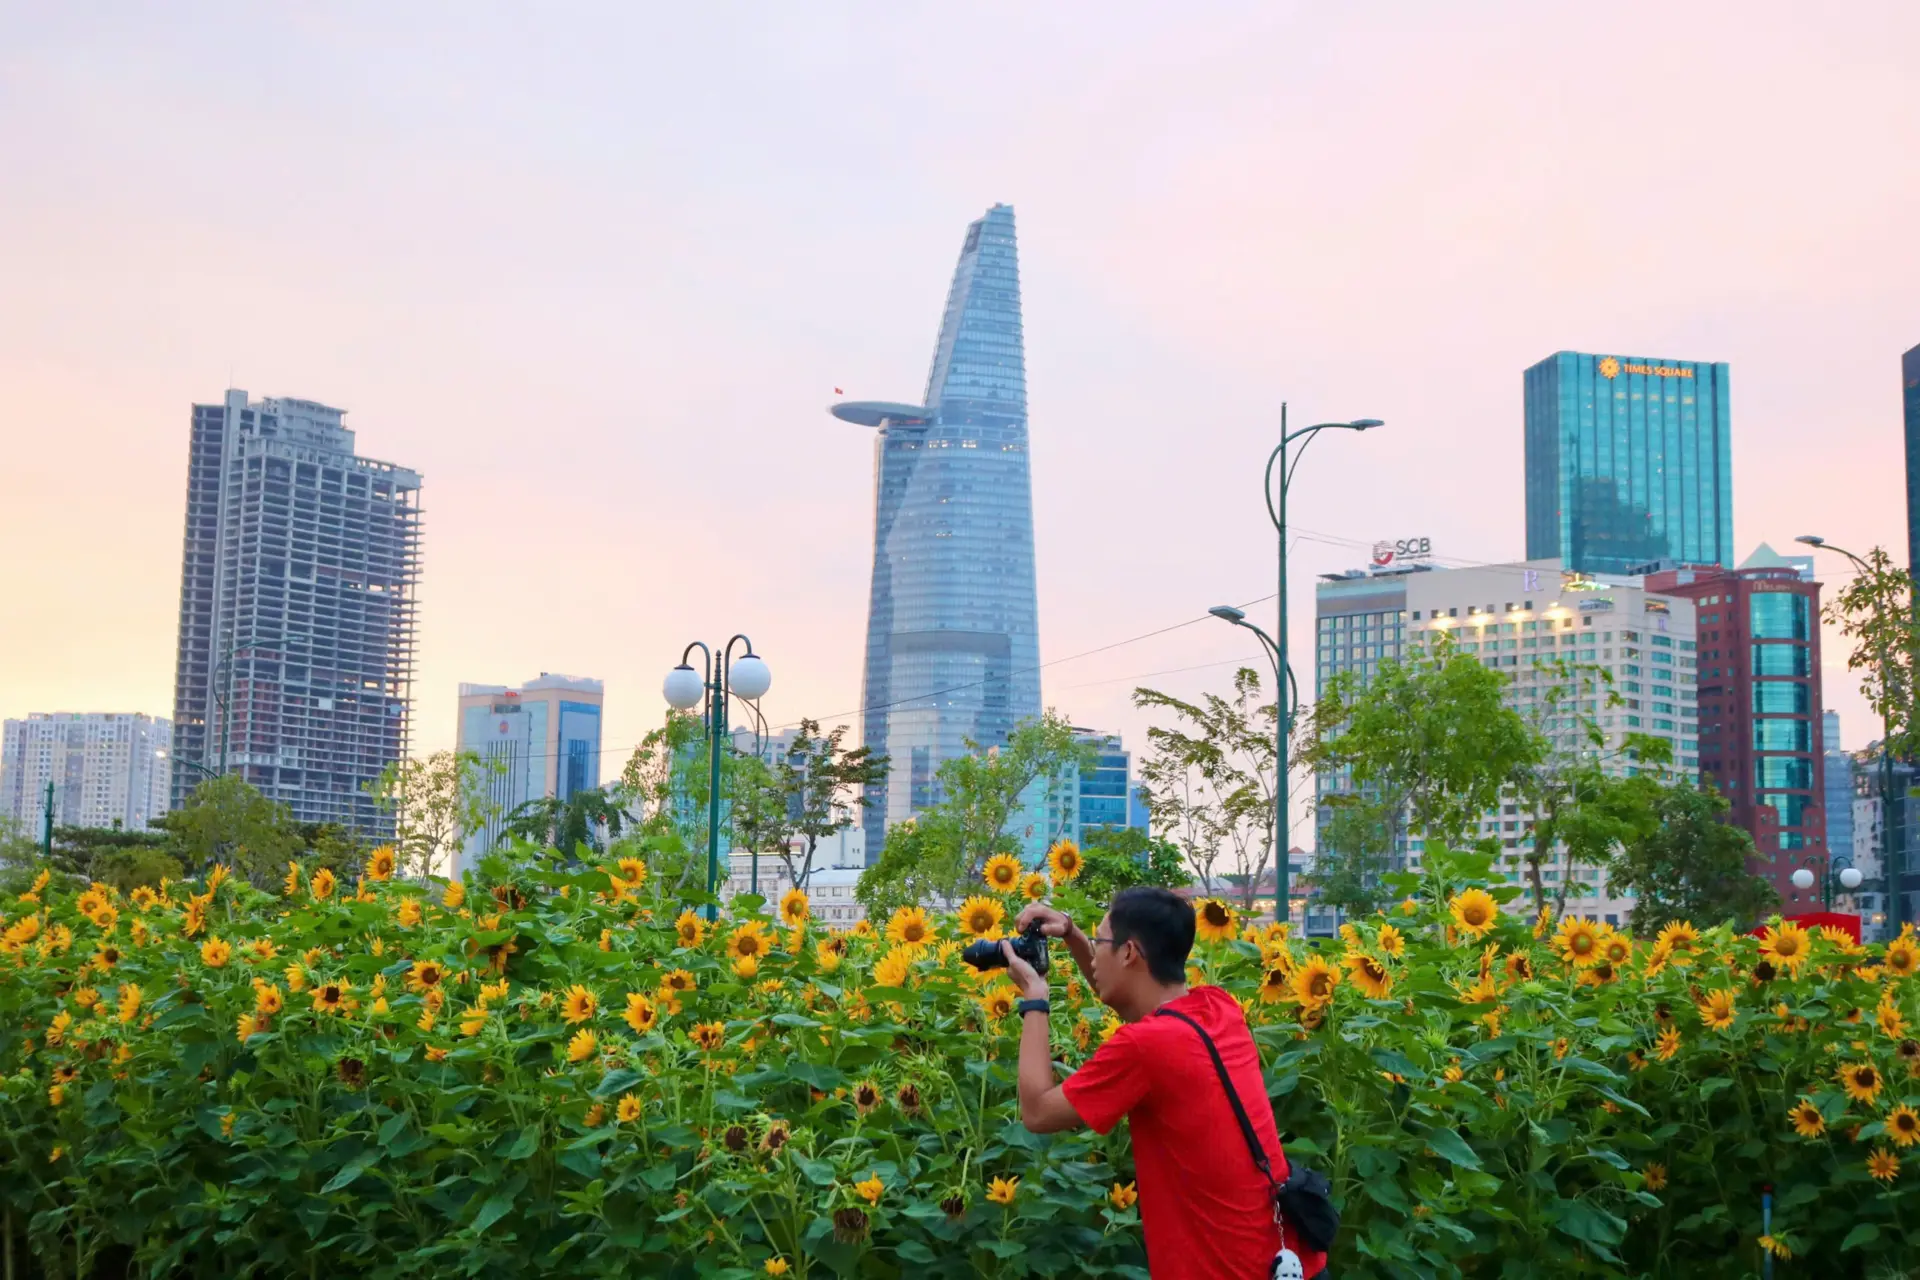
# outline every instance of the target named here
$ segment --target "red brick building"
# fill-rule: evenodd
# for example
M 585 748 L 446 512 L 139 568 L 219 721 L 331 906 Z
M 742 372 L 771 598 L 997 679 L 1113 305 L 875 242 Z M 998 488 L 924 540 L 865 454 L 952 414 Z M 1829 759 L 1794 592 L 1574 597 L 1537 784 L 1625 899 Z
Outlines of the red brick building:
M 1730 820 L 1752 834 L 1758 860 L 1754 871 L 1772 881 L 1788 914 L 1817 907 L 1822 897 L 1819 882 L 1805 892 L 1790 884 L 1791 873 L 1804 865 L 1822 878 L 1829 868 L 1824 803 L 1819 583 L 1803 580 L 1797 567 L 1764 544 L 1738 568 L 1687 566 L 1648 574 L 1645 589 L 1693 599 L 1697 612 L 1701 779 L 1713 782 L 1731 803 Z

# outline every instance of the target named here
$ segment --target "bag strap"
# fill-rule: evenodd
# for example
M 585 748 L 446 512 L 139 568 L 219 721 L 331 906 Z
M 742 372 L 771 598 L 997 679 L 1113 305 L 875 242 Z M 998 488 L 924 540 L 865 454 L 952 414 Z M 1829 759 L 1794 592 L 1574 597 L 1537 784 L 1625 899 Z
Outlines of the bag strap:
M 1264 1176 L 1271 1188 L 1278 1189 L 1271 1167 L 1271 1163 L 1258 1139 L 1247 1113 L 1232 1083 L 1226 1066 L 1213 1040 L 1198 1022 L 1182 1012 L 1163 1007 L 1153 1016 L 1168 1016 L 1176 1018 L 1192 1027 L 1200 1037 L 1208 1052 L 1231 1105 L 1255 1165 Z

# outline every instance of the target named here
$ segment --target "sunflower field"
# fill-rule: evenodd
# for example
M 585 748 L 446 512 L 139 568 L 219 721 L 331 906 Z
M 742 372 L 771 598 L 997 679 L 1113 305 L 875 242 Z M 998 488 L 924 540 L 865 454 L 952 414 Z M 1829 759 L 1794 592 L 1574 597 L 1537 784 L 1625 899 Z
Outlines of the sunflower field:
M 8 1276 L 1145 1276 L 1126 1131 L 1030 1136 L 1017 1121 L 1013 989 L 960 963 L 964 942 L 1004 931 L 1024 900 L 1052 900 L 1091 930 L 1103 907 L 1075 891 L 1070 851 L 1046 873 L 993 863 L 978 894 L 941 916 L 911 908 L 847 934 L 820 928 L 800 892 L 775 903 L 736 897 L 717 921 L 658 892 L 641 857 L 588 867 L 548 857 L 492 858 L 462 883 L 394 879 L 391 854 L 376 850 L 354 883 L 294 865 L 276 893 L 221 876 L 119 893 L 42 874 L 0 907 L 0 1190 Z M 1476 859 L 1429 873 L 1398 908 L 1313 944 L 1204 900 L 1190 980 L 1227 987 L 1248 1010 L 1289 1152 L 1329 1173 L 1346 1213 L 1337 1276 L 1751 1276 L 1770 1253 L 1778 1275 L 1894 1275 L 1920 1255 L 1920 1044 L 1913 1038 L 1920 946 L 1910 934 L 1879 948 L 1778 923 L 1759 939 L 1677 922 L 1646 942 L 1583 921 L 1537 918 Z M 1116 1026 L 1056 950 L 1054 1051 L 1070 1069 Z

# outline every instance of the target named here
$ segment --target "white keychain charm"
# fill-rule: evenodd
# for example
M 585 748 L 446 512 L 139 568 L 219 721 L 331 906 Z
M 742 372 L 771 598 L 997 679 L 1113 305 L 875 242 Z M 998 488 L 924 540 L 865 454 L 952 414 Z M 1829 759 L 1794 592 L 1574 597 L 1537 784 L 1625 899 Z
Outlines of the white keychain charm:
M 1299 1256 L 1293 1250 L 1283 1247 L 1274 1259 L 1270 1275 L 1271 1280 L 1305 1280 L 1303 1265 Z

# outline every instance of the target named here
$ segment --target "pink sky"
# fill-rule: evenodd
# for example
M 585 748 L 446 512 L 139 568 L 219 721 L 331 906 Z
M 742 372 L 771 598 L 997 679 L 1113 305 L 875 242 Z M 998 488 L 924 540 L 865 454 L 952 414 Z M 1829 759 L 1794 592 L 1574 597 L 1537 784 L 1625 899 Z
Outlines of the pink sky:
M 1354 541 L 1422 533 L 1460 561 L 1522 556 L 1521 369 L 1560 348 L 1732 363 L 1737 553 L 1812 531 L 1856 549 L 1905 546 L 1898 355 L 1920 339 L 1920 6 L 1393 4 L 828 6 L 544 7 L 530 18 L 466 6 L 0 7 L 0 424 L 0 712 L 131 709 L 170 715 L 189 406 L 233 386 L 345 406 L 364 453 L 422 470 L 428 516 L 415 748 L 451 746 L 456 684 L 566 671 L 607 680 L 609 768 L 660 716 L 659 679 L 687 639 L 749 631 L 774 667 L 770 717 L 832 716 L 857 706 L 871 525 L 871 440 L 822 412 L 834 395 L 913 399 L 921 390 L 963 228 L 995 200 L 1017 206 L 1025 294 L 1043 658 L 1058 659 L 1270 593 L 1274 553 L 1257 486 L 1283 398 L 1303 420 L 1381 416 L 1387 431 L 1318 443 L 1294 491 L 1299 526 Z M 1046 670 L 1046 698 L 1081 723 L 1143 734 L 1126 693 L 1140 675 L 1187 694 L 1224 682 L 1243 635 L 1211 621 Z M 1296 619 L 1311 619 L 1311 575 L 1360 562 L 1352 549 L 1304 540 L 1295 548 Z M 1871 729 L 1830 632 L 1829 697 L 1856 748 Z

